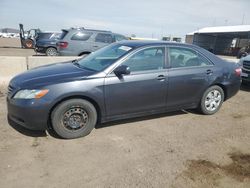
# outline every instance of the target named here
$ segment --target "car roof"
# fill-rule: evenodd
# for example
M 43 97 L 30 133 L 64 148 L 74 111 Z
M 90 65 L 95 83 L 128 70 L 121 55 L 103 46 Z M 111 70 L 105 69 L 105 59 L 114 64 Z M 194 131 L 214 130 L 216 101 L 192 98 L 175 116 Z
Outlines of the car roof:
M 100 32 L 113 33 L 111 31 L 103 30 L 90 29 L 80 28 L 72 28 L 68 29 L 62 29 L 62 31 L 69 31 L 67 32 L 72 31 L 85 31 L 96 32 Z
M 123 40 L 125 41 L 121 41 L 117 43 L 128 46 L 135 48 L 140 47 L 151 45 L 169 45 L 174 46 L 193 47 L 196 45 L 187 44 L 185 43 L 171 42 L 162 41 L 158 40 L 160 41 L 144 40 Z

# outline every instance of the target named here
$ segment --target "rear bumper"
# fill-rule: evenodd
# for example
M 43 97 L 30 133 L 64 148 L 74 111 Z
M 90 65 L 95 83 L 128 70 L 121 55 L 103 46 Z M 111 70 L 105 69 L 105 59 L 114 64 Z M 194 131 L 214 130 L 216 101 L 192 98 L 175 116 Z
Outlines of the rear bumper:
M 31 130 L 46 130 L 48 126 L 47 126 L 49 114 L 49 110 L 48 104 L 47 104 L 41 100 L 34 100 L 32 99 L 28 100 L 16 99 L 18 100 L 12 99 L 8 99 L 7 97 L 8 120 L 9 124 L 10 124 L 14 123 Z
M 35 46 L 34 51 L 40 53 L 45 53 L 46 51 L 46 47 L 36 47 Z
M 240 89 L 241 83 L 241 81 L 237 81 L 239 82 L 235 82 L 230 84 L 226 86 L 226 94 L 225 98 L 226 96 L 225 100 L 226 100 L 232 97 L 237 94 Z

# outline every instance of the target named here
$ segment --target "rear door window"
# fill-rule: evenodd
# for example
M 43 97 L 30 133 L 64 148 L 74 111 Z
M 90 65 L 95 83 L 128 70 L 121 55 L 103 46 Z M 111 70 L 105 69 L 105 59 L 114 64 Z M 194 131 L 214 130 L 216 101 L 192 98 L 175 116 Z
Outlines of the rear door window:
M 71 38 L 71 40 L 74 40 L 85 41 L 89 39 L 93 33 L 89 32 L 79 32 L 81 31 L 78 32 L 74 34 L 73 35 Z
M 96 36 L 95 41 L 96 42 L 108 43 L 112 43 L 113 42 L 113 38 L 111 34 L 98 33 Z
M 170 64 L 172 68 L 191 67 L 202 66 L 206 66 L 211 65 L 211 62 L 209 61 L 204 57 L 199 54 L 195 51 L 191 49 L 178 47 L 170 47 L 169 50 L 169 54 Z
M 66 30 L 62 30 L 62 32 L 59 38 L 60 39 L 62 39 L 67 35 L 68 31 Z
M 50 38 L 51 39 L 60 39 L 62 33 L 53 33 Z

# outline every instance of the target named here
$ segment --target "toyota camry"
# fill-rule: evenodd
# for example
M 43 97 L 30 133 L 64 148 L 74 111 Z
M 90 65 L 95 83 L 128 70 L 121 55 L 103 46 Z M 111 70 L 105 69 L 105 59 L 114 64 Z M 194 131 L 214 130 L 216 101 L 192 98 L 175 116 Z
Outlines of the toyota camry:
M 96 124 L 120 119 L 129 118 L 185 109 L 199 109 L 203 114 L 212 115 L 219 110 L 223 102 L 236 94 L 240 88 L 241 80 L 241 69 L 238 64 L 227 62 L 207 51 L 197 46 L 186 44 L 157 41 L 124 41 L 109 45 L 90 54 L 84 58 L 72 61 L 48 65 L 32 69 L 13 78 L 9 83 L 7 100 L 9 124 L 14 123 L 35 130 L 44 130 L 51 128 L 60 136 L 67 139 L 81 137 L 89 134 Z

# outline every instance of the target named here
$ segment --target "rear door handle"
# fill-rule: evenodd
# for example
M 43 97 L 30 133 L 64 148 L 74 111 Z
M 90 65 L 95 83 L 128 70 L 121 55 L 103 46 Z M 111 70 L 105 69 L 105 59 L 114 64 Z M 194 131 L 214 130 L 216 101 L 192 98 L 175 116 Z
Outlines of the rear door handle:
M 206 72 L 206 74 L 210 75 L 214 72 L 212 70 L 208 69 Z
M 158 77 L 157 75 L 157 80 L 161 80 L 159 81 L 164 80 L 165 80 L 165 76 L 163 75 L 159 75 Z
M 92 46 L 96 48 L 100 46 Z

